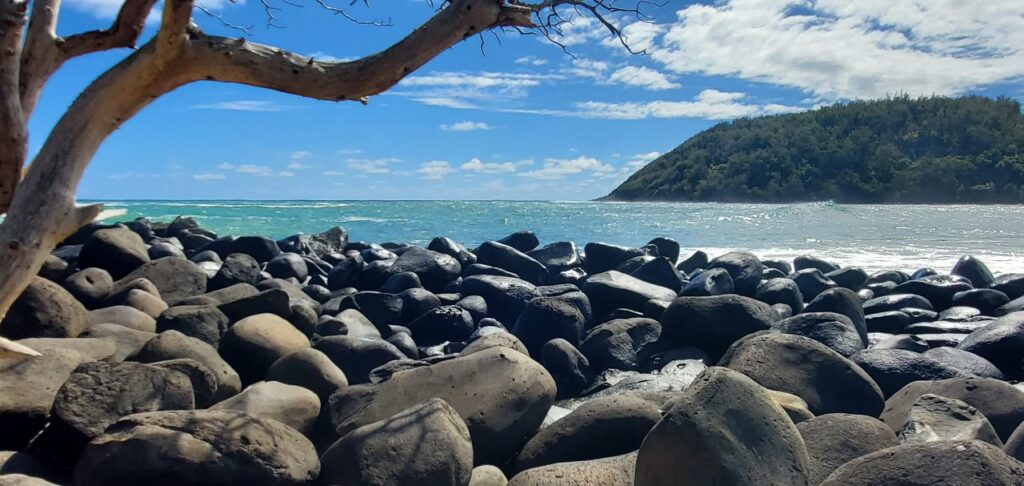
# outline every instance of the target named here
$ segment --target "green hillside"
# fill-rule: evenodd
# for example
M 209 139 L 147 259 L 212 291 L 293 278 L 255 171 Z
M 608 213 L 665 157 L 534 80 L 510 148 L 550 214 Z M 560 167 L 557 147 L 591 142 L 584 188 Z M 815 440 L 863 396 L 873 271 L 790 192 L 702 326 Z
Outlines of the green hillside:
M 1020 102 L 1006 98 L 995 99 L 973 96 L 957 98 L 934 97 L 917 99 L 902 97 L 835 105 L 803 113 L 743 119 L 720 124 L 698 134 L 638 171 L 612 192 L 604 200 L 778 202 L 828 200 L 857 203 L 884 202 L 915 203 L 1024 203 L 1024 122 Z

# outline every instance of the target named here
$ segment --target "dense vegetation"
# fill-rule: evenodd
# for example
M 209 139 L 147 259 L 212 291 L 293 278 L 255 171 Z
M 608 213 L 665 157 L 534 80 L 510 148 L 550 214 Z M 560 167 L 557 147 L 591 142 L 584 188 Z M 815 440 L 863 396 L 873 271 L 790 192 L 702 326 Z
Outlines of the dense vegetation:
M 953 99 L 941 97 L 915 99 L 903 97 L 830 106 L 803 113 L 744 119 L 723 123 L 700 133 L 641 169 L 605 198 L 611 200 L 725 201 L 777 202 L 824 200 L 861 203 L 878 202 L 927 203 L 1024 203 L 1024 118 L 1019 101 L 972 96 Z

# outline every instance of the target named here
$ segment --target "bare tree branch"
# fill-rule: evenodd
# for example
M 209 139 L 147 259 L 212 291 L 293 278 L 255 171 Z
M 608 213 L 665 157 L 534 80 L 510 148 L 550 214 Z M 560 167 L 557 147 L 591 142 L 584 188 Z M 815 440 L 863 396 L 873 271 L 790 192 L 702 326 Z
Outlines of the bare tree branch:
M 176 51 L 185 44 L 193 10 L 194 0 L 164 0 L 164 8 L 161 26 L 156 37 L 157 50 L 162 53 Z
M 0 213 L 6 212 L 15 196 L 17 186 L 21 178 L 21 171 L 26 157 L 28 136 L 19 94 L 19 79 L 21 48 L 27 5 L 23 0 L 0 0 Z
M 145 26 L 146 19 L 157 0 L 125 0 L 114 22 L 110 28 L 103 30 L 96 30 L 70 36 L 59 43 L 66 60 L 75 57 L 86 54 L 115 48 L 134 47 Z

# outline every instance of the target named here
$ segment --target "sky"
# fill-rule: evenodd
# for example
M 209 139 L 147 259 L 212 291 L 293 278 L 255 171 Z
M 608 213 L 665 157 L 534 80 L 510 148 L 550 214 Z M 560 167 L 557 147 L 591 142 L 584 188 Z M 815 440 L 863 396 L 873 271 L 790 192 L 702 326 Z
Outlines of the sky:
M 723 0 L 697 2 L 671 0 L 663 7 L 647 6 L 644 19 L 624 15 L 612 17 L 638 55 L 630 53 L 593 18 L 563 10 L 569 22 L 556 39 L 565 49 L 539 36 L 508 32 L 487 33 L 456 45 L 368 104 L 318 101 L 245 86 L 208 82 L 190 84 L 154 102 L 120 128 L 101 146 L 78 188 L 81 199 L 507 199 L 578 200 L 602 197 L 639 168 L 704 129 L 736 118 L 795 112 L 833 103 L 903 94 L 915 96 L 976 94 L 1024 99 L 1024 4 L 1017 0 Z M 382 50 L 428 19 L 435 10 L 426 0 L 333 1 L 350 16 L 386 24 L 381 26 L 358 24 L 322 8 L 316 0 L 269 0 L 275 20 L 271 26 L 261 0 L 201 0 L 193 19 L 205 31 L 272 45 L 321 60 L 351 60 Z M 131 52 L 123 49 L 72 59 L 51 79 L 30 122 L 30 151 L 37 151 L 62 113 L 89 82 Z M 121 0 L 64 0 L 57 33 L 66 35 L 110 25 Z M 143 40 L 155 34 L 159 15 L 152 15 Z M 246 28 L 246 33 L 227 27 L 225 22 Z

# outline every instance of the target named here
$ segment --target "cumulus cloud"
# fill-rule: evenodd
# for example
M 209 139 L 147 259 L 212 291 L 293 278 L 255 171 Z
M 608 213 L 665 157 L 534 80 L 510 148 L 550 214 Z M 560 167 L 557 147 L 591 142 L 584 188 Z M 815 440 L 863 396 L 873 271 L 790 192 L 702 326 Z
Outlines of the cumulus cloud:
M 982 86 L 1024 77 L 1024 21 L 1020 0 L 965 1 L 961 0 L 858 0 L 726 0 L 712 4 L 693 4 L 679 11 L 675 22 L 663 36 L 662 45 L 652 52 L 652 57 L 676 73 L 728 76 L 799 88 L 821 99 L 875 98 L 898 93 L 917 95 L 954 95 Z
M 236 166 L 232 164 L 227 162 L 224 162 L 216 166 L 217 169 L 222 170 L 234 170 Z
M 454 170 L 447 161 L 431 161 L 423 164 L 416 172 L 424 179 L 439 180 L 452 173 Z
M 497 173 L 504 173 L 515 172 L 519 164 L 511 162 L 504 162 L 500 163 L 494 162 L 483 162 L 478 158 L 474 158 L 469 161 L 461 165 L 460 169 L 468 171 L 492 174 Z
M 196 180 L 205 181 L 218 180 L 222 180 L 226 178 L 225 174 L 219 173 L 199 173 L 193 175 L 192 178 Z
M 469 131 L 490 130 L 494 128 L 485 122 L 464 121 L 451 124 L 444 124 L 440 125 L 441 130 L 448 131 Z
M 632 174 L 638 170 L 662 155 L 660 152 L 654 151 L 643 153 L 633 155 L 620 169 L 620 172 Z
M 614 83 L 645 88 L 651 90 L 663 90 L 679 88 L 680 84 L 674 82 L 669 79 L 667 75 L 651 68 L 639 66 L 626 66 L 615 71 L 609 77 L 609 82 Z
M 247 174 L 262 176 L 268 176 L 273 174 L 273 170 L 268 166 L 249 164 L 238 165 L 235 170 L 240 173 Z
M 775 104 L 746 103 L 741 101 L 747 96 L 743 93 L 722 92 L 715 90 L 703 90 L 694 100 L 683 101 L 659 100 L 644 102 L 623 102 L 619 103 L 590 101 L 577 103 L 578 110 L 570 114 L 581 117 L 620 120 L 632 120 L 652 118 L 701 118 L 715 120 L 724 120 L 757 115 L 787 113 L 801 111 L 805 108 Z
M 548 60 L 541 59 L 534 56 L 525 56 L 523 57 L 517 58 L 514 62 L 521 65 L 542 66 L 548 64 Z
M 520 175 L 526 177 L 537 179 L 550 180 L 562 179 L 567 175 L 577 174 L 585 172 L 606 173 L 610 173 L 614 171 L 614 167 L 609 164 L 603 163 L 597 159 L 592 157 L 581 156 L 574 159 L 567 159 L 551 158 L 545 159 L 543 167 L 539 169 L 522 173 Z
M 394 172 L 388 165 L 402 161 L 400 159 L 389 157 L 391 158 L 368 159 L 350 159 L 346 160 L 347 167 L 355 171 L 367 174 L 386 174 Z M 336 174 L 329 174 L 325 172 L 325 175 L 338 175 Z

